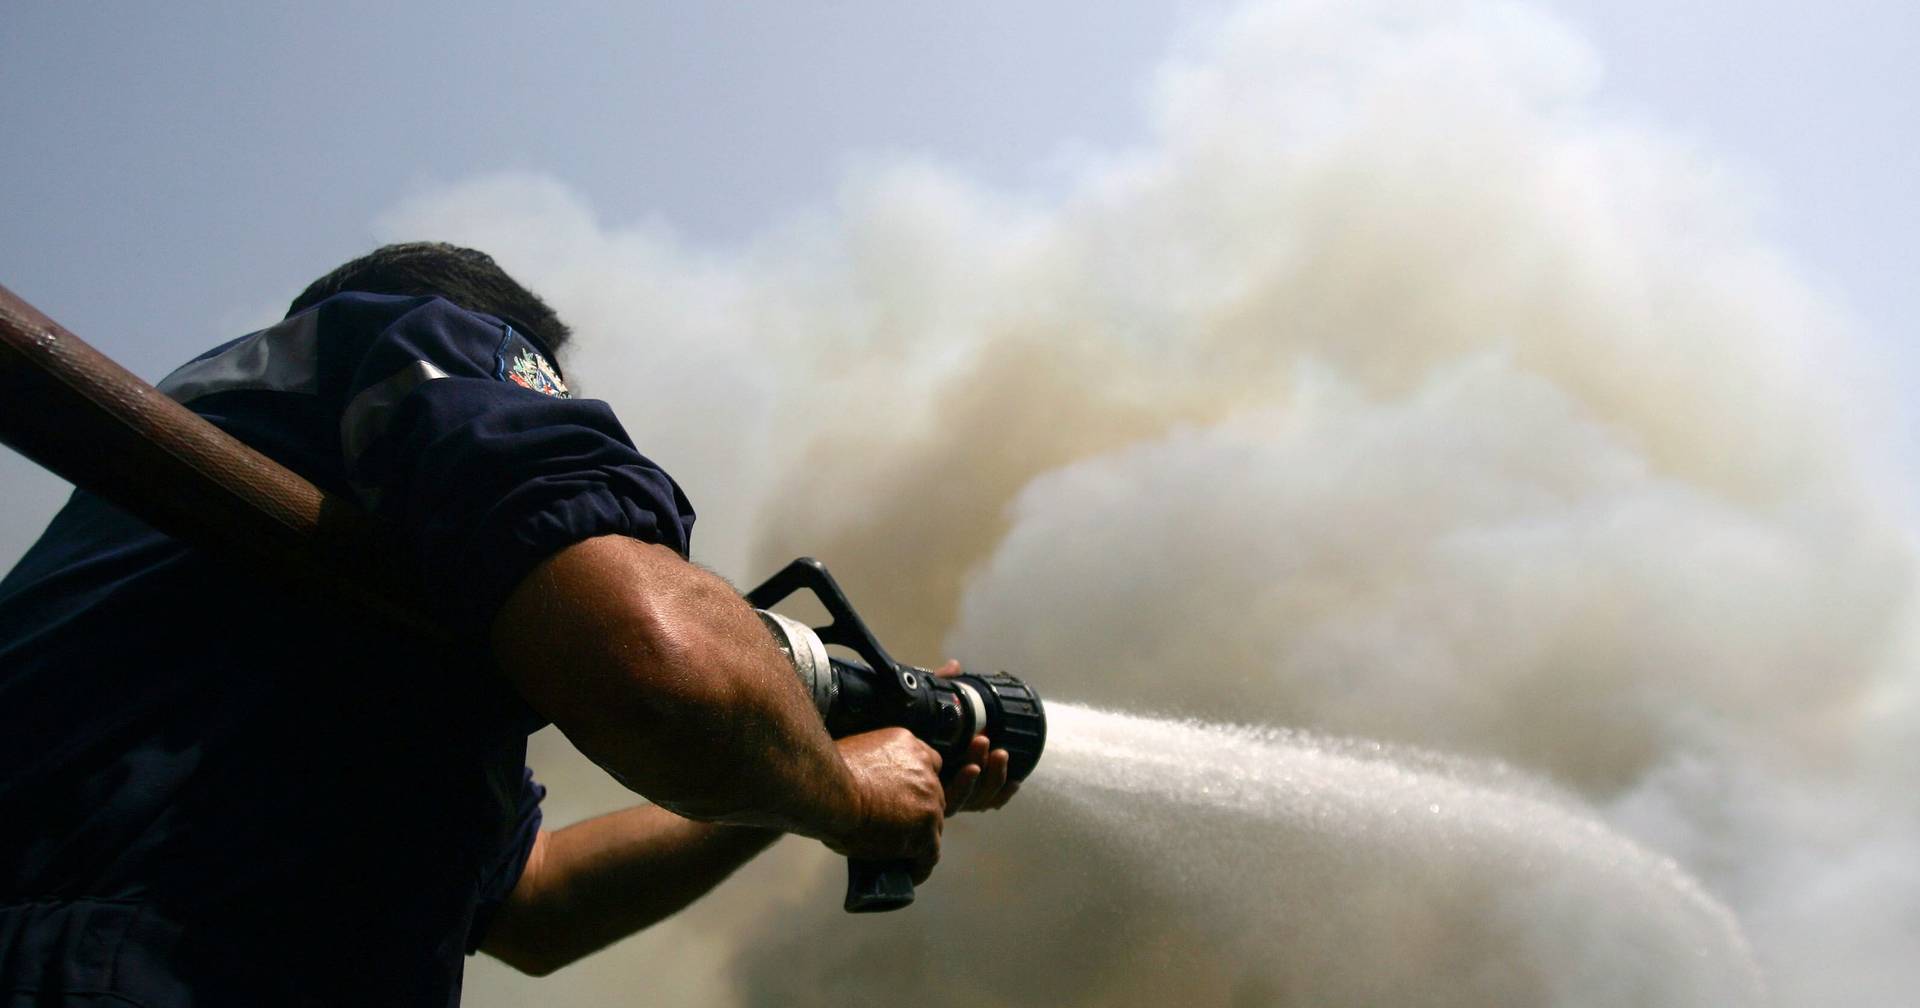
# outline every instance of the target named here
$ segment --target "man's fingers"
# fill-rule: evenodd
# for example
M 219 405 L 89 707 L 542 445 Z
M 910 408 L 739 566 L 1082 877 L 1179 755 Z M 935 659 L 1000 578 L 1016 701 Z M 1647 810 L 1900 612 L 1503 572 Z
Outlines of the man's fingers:
M 984 761 L 980 778 L 974 789 L 968 808 L 977 811 L 998 807 L 1001 792 L 1009 786 L 1008 775 L 1010 756 L 1006 750 L 993 750 Z
M 975 794 L 982 771 L 978 764 L 970 763 L 961 768 L 947 788 L 946 814 L 950 816 L 958 813 L 969 804 Z
M 915 740 L 923 757 L 930 761 L 932 769 L 936 775 L 941 771 L 944 761 L 938 750 L 916 739 Z
M 960 675 L 962 671 L 960 663 L 954 659 L 950 659 L 933 671 L 935 676 L 945 678 L 951 678 Z
M 931 845 L 925 847 L 915 859 L 912 874 L 916 884 L 925 883 L 940 859 L 940 831 L 936 829 Z
M 1014 797 L 1020 786 L 1019 782 L 1010 782 L 1001 790 L 988 807 L 990 809 L 997 809 L 1002 807 Z

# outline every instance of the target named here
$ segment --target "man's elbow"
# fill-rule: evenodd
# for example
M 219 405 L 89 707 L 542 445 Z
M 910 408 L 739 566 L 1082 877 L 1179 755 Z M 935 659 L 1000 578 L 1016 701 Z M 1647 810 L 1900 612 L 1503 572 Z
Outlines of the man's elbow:
M 487 954 L 523 974 L 537 978 L 548 976 L 575 960 L 555 950 L 526 947 L 510 943 L 498 944 L 490 943 L 482 948 Z
M 551 905 L 554 896 L 547 861 L 552 841 L 550 832 L 543 830 L 537 834 L 517 884 L 488 923 L 480 950 L 520 972 L 533 977 L 548 976 L 579 958 L 560 943 L 565 933 L 562 917 Z

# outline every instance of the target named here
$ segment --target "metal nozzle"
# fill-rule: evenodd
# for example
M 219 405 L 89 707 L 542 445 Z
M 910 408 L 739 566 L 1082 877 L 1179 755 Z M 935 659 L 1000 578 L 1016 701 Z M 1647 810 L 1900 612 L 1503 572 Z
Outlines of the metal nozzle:
M 993 747 L 1009 752 L 1009 780 L 1024 780 L 1037 765 L 1044 748 L 1046 729 L 1044 710 L 1038 694 L 1020 679 L 1003 671 L 987 676 L 964 674 L 955 680 L 976 694 L 985 709 L 984 723 L 976 730 L 988 736 Z

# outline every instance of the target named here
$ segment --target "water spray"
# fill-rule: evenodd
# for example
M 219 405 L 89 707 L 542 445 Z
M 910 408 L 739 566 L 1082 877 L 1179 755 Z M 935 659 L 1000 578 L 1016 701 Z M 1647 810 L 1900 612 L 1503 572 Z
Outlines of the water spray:
M 801 677 L 832 736 L 838 738 L 886 727 L 903 727 L 941 754 L 945 774 L 957 772 L 973 736 L 983 733 L 1009 754 L 1008 778 L 1016 782 L 1025 779 L 1037 764 L 1045 742 L 1045 714 L 1038 694 L 1020 679 L 1007 673 L 942 677 L 892 659 L 864 623 L 822 563 L 803 556 L 746 594 Z M 850 860 L 845 910 L 856 913 L 894 910 L 912 903 L 915 895 L 910 862 Z M 830 621 L 817 628 L 770 609 L 800 591 L 810 592 L 825 610 Z M 845 647 L 864 661 L 831 657 L 827 646 Z

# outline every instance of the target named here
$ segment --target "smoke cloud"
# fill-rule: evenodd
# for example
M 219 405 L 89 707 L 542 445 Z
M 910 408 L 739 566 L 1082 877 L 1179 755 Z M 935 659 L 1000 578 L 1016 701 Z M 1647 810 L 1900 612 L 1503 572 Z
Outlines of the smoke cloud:
M 1411 745 L 1517 768 L 1514 787 L 1556 789 L 1649 849 L 1671 856 L 1741 920 L 1776 1004 L 1902 1004 L 1920 984 L 1920 800 L 1900 771 L 1916 764 L 1912 532 L 1881 492 L 1870 437 L 1875 394 L 1841 317 L 1761 234 L 1742 180 L 1695 147 L 1598 110 L 1599 59 L 1565 27 L 1525 5 L 1475 0 L 1251 3 L 1194 30 L 1169 58 L 1154 87 L 1152 143 L 1081 160 L 1060 193 L 994 192 L 936 164 L 879 158 L 850 174 L 834 201 L 731 249 L 694 248 L 661 223 L 609 228 L 565 185 L 536 175 L 483 178 L 407 202 L 381 223 L 387 236 L 439 236 L 485 248 L 551 299 L 582 335 L 568 373 L 585 393 L 611 399 L 641 447 L 679 477 L 702 512 L 697 556 L 745 585 L 801 552 L 826 558 L 896 654 L 1020 670 L 1050 696 L 1147 714 L 1276 725 Z M 1592 886 L 1503 885 L 1499 867 L 1180 810 L 1135 809 L 1118 819 L 1047 785 L 1044 760 L 1028 795 L 1006 812 L 953 823 L 946 864 L 913 911 L 874 921 L 840 916 L 835 860 L 792 840 L 685 916 L 534 987 L 484 963 L 469 971 L 469 1003 L 893 1004 L 1714 1004 L 1716 988 Z M 544 735 L 534 753 L 555 823 L 620 802 L 618 791 Z

